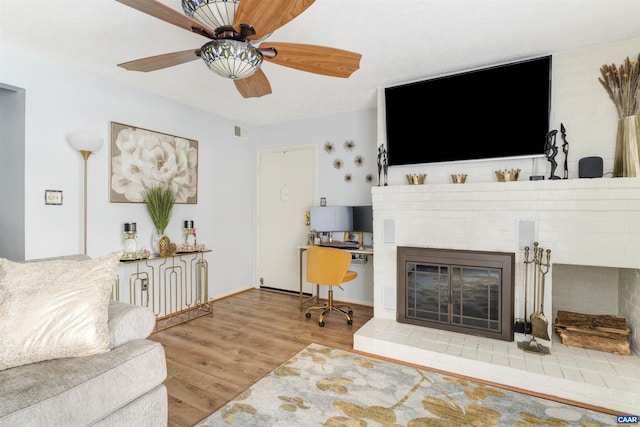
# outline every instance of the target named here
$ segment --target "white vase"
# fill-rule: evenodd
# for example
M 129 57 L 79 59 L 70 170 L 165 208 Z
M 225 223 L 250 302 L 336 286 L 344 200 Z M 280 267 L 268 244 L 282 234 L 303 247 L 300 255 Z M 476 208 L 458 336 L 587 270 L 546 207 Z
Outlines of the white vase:
M 151 245 L 154 256 L 160 256 L 159 243 L 160 239 L 166 235 L 160 233 L 156 230 L 155 229 L 152 235 L 152 245 Z

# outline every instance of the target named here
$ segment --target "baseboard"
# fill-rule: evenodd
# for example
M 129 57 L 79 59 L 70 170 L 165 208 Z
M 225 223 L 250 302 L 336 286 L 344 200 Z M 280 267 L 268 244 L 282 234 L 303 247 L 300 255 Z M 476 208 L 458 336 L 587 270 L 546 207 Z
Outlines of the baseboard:
M 295 291 L 276 288 L 264 286 L 260 286 L 259 289 L 264 290 L 281 293 L 299 296 L 300 295 L 299 291 Z M 311 293 L 307 293 L 303 292 L 303 297 L 308 297 L 312 296 Z

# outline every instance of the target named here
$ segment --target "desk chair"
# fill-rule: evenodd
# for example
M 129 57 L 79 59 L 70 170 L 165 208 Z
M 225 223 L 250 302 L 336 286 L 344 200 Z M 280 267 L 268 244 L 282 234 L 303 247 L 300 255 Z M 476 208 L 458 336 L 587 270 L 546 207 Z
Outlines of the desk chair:
M 319 317 L 319 327 L 325 327 L 324 316 L 333 311 L 337 311 L 344 314 L 347 318 L 347 323 L 351 326 L 353 310 L 347 305 L 339 305 L 337 306 L 333 304 L 333 287 L 352 280 L 357 277 L 357 272 L 347 270 L 351 263 L 351 253 L 340 249 L 316 246 L 313 246 L 307 249 L 307 268 L 306 277 L 307 281 L 318 285 L 329 286 L 327 302 L 322 305 L 309 307 L 305 312 L 306 319 L 311 317 L 310 311 L 317 309 L 323 310 Z

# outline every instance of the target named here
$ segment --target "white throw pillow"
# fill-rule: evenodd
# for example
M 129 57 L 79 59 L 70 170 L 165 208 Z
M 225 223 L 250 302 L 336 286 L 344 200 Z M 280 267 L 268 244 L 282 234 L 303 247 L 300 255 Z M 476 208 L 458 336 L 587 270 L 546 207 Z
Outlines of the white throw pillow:
M 80 261 L 58 260 L 29 263 L 18 263 L 0 258 L 0 370 L 45 360 L 92 355 L 108 351 L 110 339 L 108 327 L 108 304 L 111 290 L 116 276 L 120 253 L 114 253 L 104 257 Z

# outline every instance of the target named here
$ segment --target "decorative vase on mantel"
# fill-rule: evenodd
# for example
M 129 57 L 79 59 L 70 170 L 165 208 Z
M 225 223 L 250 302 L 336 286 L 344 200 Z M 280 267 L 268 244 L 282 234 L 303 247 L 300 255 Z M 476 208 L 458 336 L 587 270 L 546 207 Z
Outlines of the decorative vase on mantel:
M 628 56 L 619 67 L 614 64 L 609 65 L 605 64 L 600 68 L 601 76 L 598 80 L 608 93 L 616 108 L 619 117 L 616 142 L 613 173 L 613 177 L 640 177 L 640 52 L 636 61 L 630 61 Z
M 620 118 L 618 123 L 613 175 L 615 177 L 640 177 L 640 114 Z

